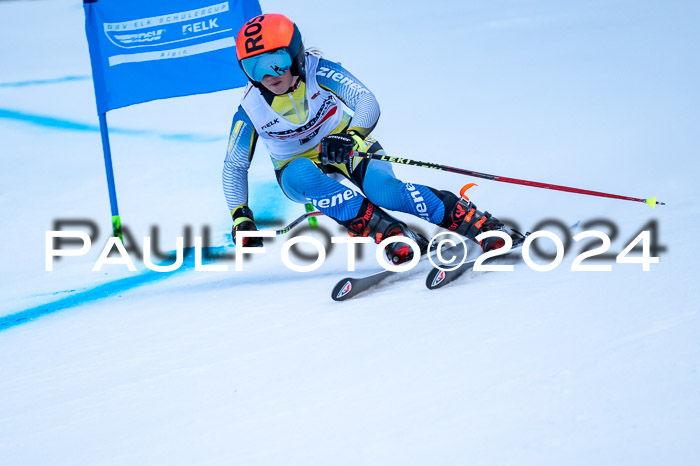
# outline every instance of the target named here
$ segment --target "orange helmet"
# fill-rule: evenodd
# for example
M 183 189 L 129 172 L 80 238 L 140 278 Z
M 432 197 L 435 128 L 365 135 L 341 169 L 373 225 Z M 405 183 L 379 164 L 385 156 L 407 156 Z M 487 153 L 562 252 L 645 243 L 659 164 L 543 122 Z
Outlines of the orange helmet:
M 265 75 L 280 75 L 288 69 L 296 76 L 304 76 L 304 49 L 299 29 L 290 19 L 281 14 L 263 14 L 253 18 L 244 24 L 237 36 L 236 47 L 238 62 L 250 81 L 257 87 L 261 86 L 260 82 Z

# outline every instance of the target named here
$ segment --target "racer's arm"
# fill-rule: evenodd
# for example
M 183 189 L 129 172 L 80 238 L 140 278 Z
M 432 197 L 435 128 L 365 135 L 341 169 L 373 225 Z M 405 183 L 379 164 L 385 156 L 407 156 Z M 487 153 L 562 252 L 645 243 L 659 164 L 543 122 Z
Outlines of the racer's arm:
M 364 138 L 368 136 L 376 125 L 380 115 L 380 107 L 373 93 L 366 88 L 364 84 L 339 64 L 325 59 L 320 59 L 317 69 L 316 78 L 319 85 L 337 95 L 344 104 L 353 111 L 354 115 L 347 131 L 352 131 Z
M 234 231 L 246 222 L 254 223 L 252 212 L 248 207 L 248 171 L 258 137 L 250 119 L 240 105 L 234 117 L 229 140 L 227 153 L 224 163 L 222 178 L 223 188 L 227 203 L 233 219 L 233 225 Z M 243 225 L 242 229 L 249 229 L 250 225 Z

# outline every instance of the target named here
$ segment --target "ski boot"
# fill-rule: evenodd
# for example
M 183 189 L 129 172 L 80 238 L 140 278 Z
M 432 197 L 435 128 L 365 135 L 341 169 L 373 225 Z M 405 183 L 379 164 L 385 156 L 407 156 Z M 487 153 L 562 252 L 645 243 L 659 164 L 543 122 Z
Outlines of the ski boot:
M 419 246 L 421 255 L 426 252 L 429 242 L 422 236 L 412 231 L 402 222 L 394 218 L 378 207 L 365 199 L 356 217 L 342 224 L 347 227 L 348 233 L 352 236 L 372 237 L 377 244 L 387 238 L 395 236 L 405 236 L 415 241 Z M 385 248 L 386 257 L 392 264 L 397 265 L 409 261 L 413 258 L 413 249 L 404 242 L 394 242 Z
M 444 191 L 442 193 L 445 204 L 449 205 L 450 201 L 454 202 L 452 209 L 447 212 L 440 226 L 466 237 L 476 242 L 476 236 L 483 232 L 494 231 L 502 231 L 511 236 L 514 245 L 523 241 L 525 236 L 518 232 L 508 228 L 496 218 L 486 211 L 480 212 L 474 204 L 465 194 L 466 190 L 475 185 L 474 183 L 470 183 L 462 188 L 459 199 L 454 194 Z M 503 239 L 493 236 L 478 242 L 484 252 L 489 251 L 503 247 L 505 244 Z

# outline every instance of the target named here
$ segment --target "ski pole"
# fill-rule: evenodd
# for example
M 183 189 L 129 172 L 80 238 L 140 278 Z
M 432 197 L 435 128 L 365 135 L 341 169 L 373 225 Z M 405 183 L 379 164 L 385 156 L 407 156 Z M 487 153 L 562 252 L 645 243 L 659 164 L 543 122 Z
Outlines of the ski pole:
M 416 166 L 455 173 L 496 181 L 534 187 L 568 192 L 595 196 L 639 202 L 648 204 L 653 208 L 657 205 L 665 205 L 665 203 L 657 201 L 655 197 L 644 199 L 618 195 L 576 188 L 551 184 L 487 174 L 445 165 L 425 162 L 403 158 L 386 156 L 373 153 L 354 151 L 353 156 L 369 159 L 385 161 L 407 165 Z
M 318 227 L 318 220 L 314 217 L 316 216 L 309 216 L 308 219 L 309 224 L 310 228 L 314 229 Z M 315 206 L 311 203 L 307 203 L 306 202 L 305 207 L 306 212 L 311 212 L 315 211 Z
M 319 216 L 324 215 L 321 211 L 314 211 L 312 212 L 307 212 L 303 214 L 299 217 L 283 228 L 279 230 L 274 230 L 275 236 L 280 236 L 285 234 L 292 230 L 295 227 L 304 221 L 304 220 Z
M 275 231 L 275 235 L 279 236 L 287 233 L 291 230 L 296 226 L 301 223 L 308 218 L 319 216 L 324 214 L 319 211 L 313 211 L 311 212 L 307 212 L 303 214 L 288 225 L 282 229 Z

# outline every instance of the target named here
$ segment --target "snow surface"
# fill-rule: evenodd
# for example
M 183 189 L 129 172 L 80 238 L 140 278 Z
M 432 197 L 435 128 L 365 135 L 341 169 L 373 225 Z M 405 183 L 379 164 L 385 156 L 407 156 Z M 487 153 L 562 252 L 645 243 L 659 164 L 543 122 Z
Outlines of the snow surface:
M 376 133 L 389 153 L 486 172 L 641 197 L 656 196 L 669 205 L 652 210 L 641 204 L 534 189 L 408 167 L 395 168 L 401 178 L 453 191 L 469 180 L 478 183 L 471 196 L 479 206 L 530 228 L 546 217 L 569 224 L 599 218 L 613 219 L 621 232 L 611 251 L 619 252 L 648 221 L 656 218 L 665 252 L 648 273 L 636 265 L 615 264 L 611 273 L 571 273 L 572 254 L 554 271 L 540 274 L 520 264 L 515 272 L 473 275 L 439 291 L 426 290 L 421 272 L 344 303 L 332 302 L 329 289 L 344 275 L 345 252 L 337 248 L 320 270 L 306 274 L 291 272 L 280 263 L 281 241 L 267 242 L 267 254 L 245 262 L 243 271 L 196 273 L 190 267 L 176 274 L 132 273 L 114 265 L 90 272 L 109 231 L 109 208 L 80 1 L 71 0 L 0 2 L 0 197 L 1 317 L 27 312 L 33 320 L 4 320 L 0 335 L 0 465 L 164 464 L 365 464 L 684 465 L 700 463 L 700 321 L 696 243 L 698 230 L 699 10 L 698 2 L 557 1 L 402 3 L 400 7 L 365 0 L 323 7 L 309 2 L 263 1 L 263 10 L 287 13 L 299 24 L 307 44 L 340 61 L 377 94 L 383 111 Z M 150 103 L 110 112 L 111 140 L 122 220 L 139 240 L 158 225 L 162 250 L 172 249 L 186 226 L 211 226 L 213 246 L 228 246 L 229 217 L 219 181 L 228 132 L 241 90 Z M 93 219 L 102 232 L 88 256 L 58 260 L 53 272 L 44 272 L 44 236 L 57 218 Z M 279 193 L 267 156 L 260 153 L 251 170 L 252 207 L 260 218 L 291 220 L 304 211 Z M 327 218 L 319 222 L 334 235 L 339 231 Z M 365 259 L 362 271 L 377 267 Z

